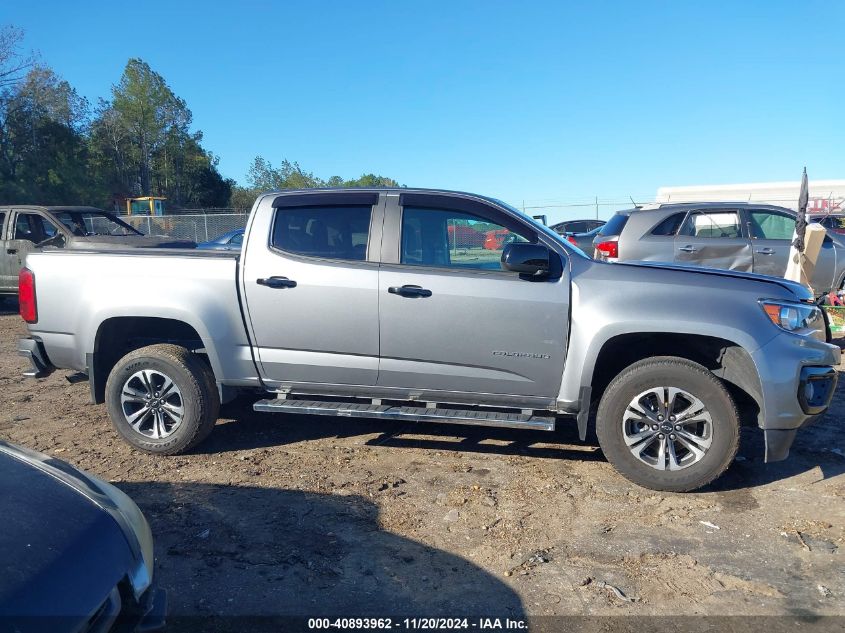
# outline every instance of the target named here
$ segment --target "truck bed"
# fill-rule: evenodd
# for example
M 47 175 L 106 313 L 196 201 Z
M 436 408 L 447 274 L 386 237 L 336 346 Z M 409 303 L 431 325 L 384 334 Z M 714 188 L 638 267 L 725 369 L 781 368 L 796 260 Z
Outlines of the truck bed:
M 50 359 L 55 365 L 87 371 L 87 356 L 99 346 L 97 327 L 113 318 L 156 319 L 165 328 L 167 320 L 181 321 L 193 327 L 206 348 L 209 360 L 221 382 L 231 376 L 239 384 L 255 384 L 258 379 L 244 325 L 237 285 L 239 253 L 178 249 L 143 249 L 133 248 L 116 251 L 46 251 L 30 254 L 25 265 L 34 273 L 38 299 L 38 321 L 30 326 L 33 337 L 42 340 L 50 351 Z M 217 350 L 226 350 L 226 354 L 218 357 Z

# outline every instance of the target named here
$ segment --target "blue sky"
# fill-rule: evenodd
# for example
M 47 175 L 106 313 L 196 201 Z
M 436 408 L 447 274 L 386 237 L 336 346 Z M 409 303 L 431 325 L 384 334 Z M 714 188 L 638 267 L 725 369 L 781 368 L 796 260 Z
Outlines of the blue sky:
M 209 149 L 219 155 L 222 174 L 242 180 L 253 157 L 260 154 L 277 164 L 285 157 L 323 177 L 378 172 L 408 185 L 469 190 L 528 205 L 582 201 L 595 197 L 618 199 L 653 197 L 658 186 L 798 179 L 805 164 L 812 179 L 842 177 L 845 160 L 845 55 L 840 32 L 845 19 L 845 2 L 533 2 L 461 1 L 211 2 L 151 1 L 140 3 L 0 0 L 0 23 L 12 23 L 26 30 L 26 44 L 93 102 L 108 95 L 129 57 L 141 57 L 166 78 L 174 92 L 186 100 Z

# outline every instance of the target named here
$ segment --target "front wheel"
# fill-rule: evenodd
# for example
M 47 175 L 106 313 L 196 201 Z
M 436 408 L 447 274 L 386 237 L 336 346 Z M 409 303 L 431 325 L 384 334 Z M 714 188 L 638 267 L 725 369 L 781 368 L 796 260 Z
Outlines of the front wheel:
M 219 410 L 219 397 L 211 370 L 203 361 L 183 347 L 169 344 L 157 344 L 135 350 L 120 359 L 109 374 L 106 386 L 106 402 L 110 418 L 116 430 L 130 445 L 144 452 L 162 454 L 176 454 L 186 451 L 201 442 L 213 429 Z
M 739 417 L 734 401 L 721 382 L 703 366 L 685 359 L 674 357 L 658 357 L 640 361 L 628 367 L 613 380 L 603 395 L 596 417 L 596 430 L 600 445 L 606 457 L 618 472 L 638 485 L 655 490 L 682 492 L 699 488 L 718 478 L 733 461 L 739 446 Z

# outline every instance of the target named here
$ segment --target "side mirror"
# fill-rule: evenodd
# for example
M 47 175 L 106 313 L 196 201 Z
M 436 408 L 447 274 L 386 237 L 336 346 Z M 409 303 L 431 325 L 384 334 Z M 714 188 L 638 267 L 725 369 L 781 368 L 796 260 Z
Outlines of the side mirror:
M 548 276 L 550 268 L 550 250 L 542 244 L 512 243 L 506 245 L 502 253 L 501 264 L 504 269 L 529 276 L 538 277 Z

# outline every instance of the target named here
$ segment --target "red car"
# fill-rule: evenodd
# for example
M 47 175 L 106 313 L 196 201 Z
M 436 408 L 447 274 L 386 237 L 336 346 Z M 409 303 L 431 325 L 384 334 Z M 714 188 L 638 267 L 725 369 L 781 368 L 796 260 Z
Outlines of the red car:
M 449 244 L 449 248 L 467 248 L 480 247 L 485 244 L 485 239 L 484 234 L 476 230 L 469 226 L 463 225 L 455 225 L 449 224 L 447 228 Z
M 488 250 L 501 250 L 504 246 L 506 238 L 512 233 L 507 229 L 502 228 L 502 229 L 491 230 L 486 232 L 483 247 Z

